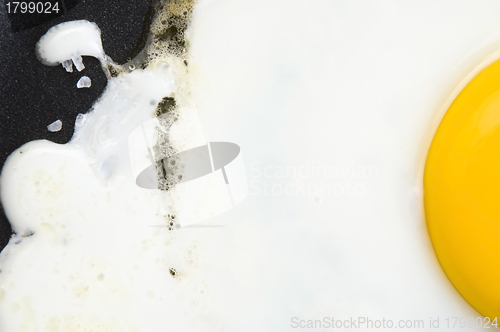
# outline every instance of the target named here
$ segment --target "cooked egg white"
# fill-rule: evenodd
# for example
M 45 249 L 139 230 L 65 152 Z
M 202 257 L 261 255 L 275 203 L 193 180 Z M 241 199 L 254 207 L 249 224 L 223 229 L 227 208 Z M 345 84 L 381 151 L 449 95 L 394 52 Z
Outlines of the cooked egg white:
M 167 52 L 152 60 L 144 70 L 137 65 L 147 59 L 147 51 L 123 66 L 118 66 L 101 51 L 97 26 L 81 20 L 48 32 L 39 44 L 55 53 L 39 53 L 44 64 L 81 68 L 79 56 L 91 55 L 100 59 L 109 78 L 106 90 L 91 111 L 77 118 L 74 138 L 64 146 L 45 141 L 30 142 L 12 153 L 1 174 L 1 201 L 16 234 L 0 256 L 0 331 L 286 331 L 333 318 L 342 322 L 361 317 L 398 324 L 422 324 L 427 331 L 438 318 L 439 330 L 461 328 L 449 325 L 452 317 L 483 318 L 455 290 L 437 262 L 426 228 L 422 202 L 422 174 L 427 150 L 442 116 L 461 88 L 500 49 L 500 3 L 487 1 L 478 6 L 471 2 L 275 1 L 212 0 L 198 3 L 186 36 L 189 45 L 186 68 L 182 55 Z M 244 152 L 250 193 L 243 204 L 205 223 L 226 226 L 218 228 L 196 228 L 167 226 L 177 214 L 174 194 L 163 190 L 145 190 L 135 185 L 128 141 L 131 132 L 153 117 L 158 104 L 165 96 L 176 96 L 180 118 L 184 110 L 197 110 L 198 117 L 189 116 L 173 125 L 173 148 L 180 151 L 204 141 L 236 141 Z M 78 52 L 58 46 L 67 30 L 76 34 L 84 47 Z M 366 324 L 358 330 L 381 330 Z M 475 325 L 467 330 L 483 330 Z M 324 324 L 316 330 L 329 330 Z

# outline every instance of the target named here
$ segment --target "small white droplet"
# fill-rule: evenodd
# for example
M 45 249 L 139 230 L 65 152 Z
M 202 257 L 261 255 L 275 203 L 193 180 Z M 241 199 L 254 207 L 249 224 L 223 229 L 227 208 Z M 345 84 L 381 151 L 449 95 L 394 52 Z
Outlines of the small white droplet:
M 73 72 L 73 65 L 71 60 L 65 60 L 67 61 L 63 61 L 62 64 L 63 68 L 68 72 Z
M 80 56 L 76 56 L 72 58 L 72 60 L 75 66 L 78 71 L 82 71 L 85 67 L 83 63 L 82 57 Z
M 85 114 L 78 114 L 78 116 L 76 118 L 75 123 L 75 127 L 79 127 L 83 125 L 86 121 L 87 117 Z
M 47 129 L 51 132 L 57 132 L 61 130 L 62 128 L 62 122 L 59 120 L 56 121 L 47 126 Z
M 82 76 L 77 83 L 77 88 L 89 88 L 91 85 L 91 80 L 90 78 L 86 76 Z

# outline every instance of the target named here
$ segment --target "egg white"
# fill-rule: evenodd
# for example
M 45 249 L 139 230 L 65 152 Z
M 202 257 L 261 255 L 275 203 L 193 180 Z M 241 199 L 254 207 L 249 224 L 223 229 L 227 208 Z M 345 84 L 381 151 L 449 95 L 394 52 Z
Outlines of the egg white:
M 428 235 L 422 209 L 422 175 L 426 151 L 441 117 L 464 80 L 500 48 L 499 2 L 447 1 L 375 2 L 363 1 L 277 1 L 209 0 L 198 3 L 188 32 L 190 75 L 193 92 L 189 101 L 197 107 L 206 140 L 238 142 L 244 152 L 250 191 L 243 204 L 209 222 L 226 226 L 218 229 L 186 229 L 175 232 L 153 227 L 167 212 L 159 193 L 147 193 L 120 180 L 127 177 L 127 159 L 120 149 L 91 149 L 103 137 L 79 136 L 80 146 L 60 146 L 47 142 L 30 142 L 12 155 L 7 165 L 23 176 L 2 177 L 2 199 L 8 216 L 19 236 L 2 252 L 0 263 L 0 330 L 64 331 L 65 326 L 116 331 L 157 331 L 161 329 L 243 331 L 279 331 L 293 329 L 292 319 L 307 320 L 366 318 L 377 320 L 422 320 L 429 329 L 429 319 L 439 318 L 443 329 L 448 317 L 480 317 L 452 287 L 436 260 Z M 138 97 L 123 94 L 121 108 L 135 114 L 135 107 L 153 111 L 152 105 L 134 105 L 134 101 L 158 100 L 173 84 L 168 72 L 156 70 L 136 72 L 109 84 L 107 92 L 123 93 L 123 84 L 140 93 Z M 103 106 L 101 127 L 111 126 L 120 140 L 134 127 L 107 110 L 120 108 Z M 116 177 L 106 178 L 106 162 L 112 157 Z M 143 88 L 154 81 L 159 90 Z M 48 195 L 37 197 L 37 185 Z M 180 273 L 174 278 L 169 271 L 173 266 Z M 42 155 L 30 154 L 30 149 L 47 152 Z M 36 234 L 21 239 L 27 229 Z M 25 201 L 28 209 L 15 208 Z M 132 123 L 147 120 L 138 116 Z

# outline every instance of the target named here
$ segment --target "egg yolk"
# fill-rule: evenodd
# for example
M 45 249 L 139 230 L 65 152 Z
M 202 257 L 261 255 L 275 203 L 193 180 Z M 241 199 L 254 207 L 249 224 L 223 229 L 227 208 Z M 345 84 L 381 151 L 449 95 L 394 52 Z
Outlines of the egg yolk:
M 446 274 L 460 294 L 481 314 L 493 320 L 500 315 L 500 59 L 478 74 L 461 92 L 450 106 L 437 131 L 431 145 L 425 167 L 424 182 L 424 194 L 425 212 L 428 230 L 439 261 Z

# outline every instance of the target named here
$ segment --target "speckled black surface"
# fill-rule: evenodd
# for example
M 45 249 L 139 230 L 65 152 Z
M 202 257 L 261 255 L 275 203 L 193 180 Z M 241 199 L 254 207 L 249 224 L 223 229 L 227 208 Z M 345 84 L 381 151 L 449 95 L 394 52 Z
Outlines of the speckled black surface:
M 0 3 L 0 165 L 3 165 L 9 154 L 26 142 L 39 139 L 46 139 L 58 143 L 66 143 L 72 137 L 76 115 L 88 111 L 95 100 L 100 96 L 106 85 L 106 79 L 97 60 L 89 57 L 84 57 L 85 69 L 81 72 L 67 73 L 61 66 L 53 67 L 44 66 L 36 59 L 35 46 L 40 37 L 53 25 L 66 21 L 84 19 L 97 23 L 101 30 L 104 50 L 112 58 L 116 60 L 126 58 L 138 41 L 141 33 L 144 19 L 150 4 L 150 0 L 80 0 L 77 5 L 62 16 L 41 25 L 13 33 L 3 3 Z M 0 251 L 6 245 L 11 235 L 11 229 L 2 208 L 0 212 Z M 92 87 L 88 89 L 76 89 L 76 83 L 83 74 L 92 78 Z M 59 118 L 64 124 L 60 132 L 52 133 L 46 130 L 46 126 Z

